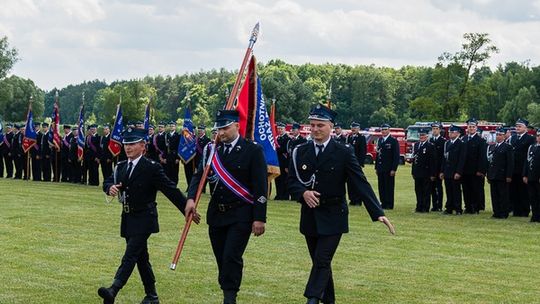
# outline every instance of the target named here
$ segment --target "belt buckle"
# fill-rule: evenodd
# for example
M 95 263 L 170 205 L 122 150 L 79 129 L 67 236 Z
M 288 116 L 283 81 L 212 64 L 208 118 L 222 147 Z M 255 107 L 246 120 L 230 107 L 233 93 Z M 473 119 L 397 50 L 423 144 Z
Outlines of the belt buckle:
M 123 207 L 124 214 L 125 213 L 129 213 L 130 211 L 129 205 L 128 204 L 124 204 Z
M 218 210 L 221 212 L 225 212 L 226 210 L 226 208 L 224 204 L 218 204 Z

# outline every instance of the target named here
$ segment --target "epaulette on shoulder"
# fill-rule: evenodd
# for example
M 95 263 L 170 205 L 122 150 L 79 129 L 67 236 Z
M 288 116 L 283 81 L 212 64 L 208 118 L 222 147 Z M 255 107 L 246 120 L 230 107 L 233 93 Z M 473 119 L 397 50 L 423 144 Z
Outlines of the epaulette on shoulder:
M 119 161 L 117 164 L 117 165 L 121 165 L 122 164 L 127 163 L 127 160 L 121 160 L 123 161 Z

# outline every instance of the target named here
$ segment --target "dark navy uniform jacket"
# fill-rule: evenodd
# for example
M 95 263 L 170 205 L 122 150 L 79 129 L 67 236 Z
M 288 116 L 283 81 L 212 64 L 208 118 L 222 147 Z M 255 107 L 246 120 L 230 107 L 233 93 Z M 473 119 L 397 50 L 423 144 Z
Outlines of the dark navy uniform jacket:
M 510 142 L 513 148 L 514 152 L 514 175 L 522 175 L 524 165 L 527 159 L 527 154 L 529 146 L 535 144 L 535 140 L 534 137 L 526 133 L 519 138 L 519 136 L 515 135 L 511 137 Z
M 487 154 L 488 165 L 487 176 L 488 180 L 504 181 L 508 178 L 511 178 L 513 174 L 514 162 L 514 155 L 512 147 L 504 141 L 497 146 L 497 144 L 493 144 L 488 147 Z
M 377 144 L 377 157 L 375 165 L 375 169 L 379 172 L 385 172 L 396 171 L 399 164 L 399 145 L 397 139 L 389 135 L 385 141 L 383 137 L 379 137 Z
M 444 152 L 444 158 L 443 162 L 441 166 L 441 173 L 443 173 L 446 178 L 453 179 L 454 174 L 457 173 L 463 175 L 464 166 L 465 162 L 466 150 L 466 146 L 458 137 L 453 144 L 451 140 L 449 140 L 445 143 Z
M 122 182 L 121 190 L 125 192 L 126 203 L 130 206 L 128 214 L 122 207 L 121 224 L 121 237 L 127 237 L 135 235 L 157 233 L 159 230 L 156 197 L 158 189 L 183 213 L 186 205 L 186 198 L 171 180 L 166 176 L 162 167 L 159 163 L 148 159 L 143 156 L 139 161 L 132 171 L 131 177 L 127 177 L 127 169 L 128 161 L 123 161 L 119 162 L 114 173 L 110 177 L 106 178 L 103 184 L 103 192 L 108 193 L 111 186 L 115 184 L 114 177 L 116 173 L 116 184 Z
M 523 176 L 526 176 L 532 182 L 540 182 L 540 147 L 533 143 L 528 150 L 528 154 L 526 162 L 523 169 Z
M 444 146 L 446 141 L 443 137 L 439 135 L 440 136 L 436 139 L 433 137 L 429 139 L 429 142 L 433 144 L 435 146 L 436 162 L 437 173 L 440 173 L 440 168 L 442 163 L 444 159 Z
M 357 157 L 358 161 L 361 166 L 364 166 L 366 156 L 367 148 L 366 139 L 363 135 L 359 134 L 353 134 L 355 135 L 350 135 L 346 138 L 346 142 L 351 145 L 354 151 L 355 156 Z
M 351 197 L 352 201 L 363 201 L 366 208 L 372 220 L 376 221 L 384 213 L 350 146 L 338 144 L 335 140 L 331 139 L 317 159 L 313 141 L 309 141 L 295 148 L 292 155 L 289 168 L 288 187 L 293 197 L 297 197 L 301 205 L 300 232 L 305 235 L 312 236 L 341 234 L 348 232 L 348 208 L 345 196 L 346 192 L 345 185 L 347 180 L 357 190 L 350 193 L 356 197 Z M 305 202 L 302 195 L 306 190 L 315 190 L 321 194 L 319 206 L 311 209 Z
M 211 197 L 207 211 L 207 221 L 208 225 L 217 227 L 224 226 L 239 222 L 248 222 L 259 221 L 266 222 L 267 198 L 268 187 L 267 170 L 267 166 L 262 146 L 240 137 L 228 156 L 223 157 L 224 147 L 223 143 L 219 143 L 217 147 L 217 153 L 221 160 L 223 165 L 232 176 L 241 184 L 248 189 L 254 200 L 253 204 L 242 201 L 239 197 L 225 186 L 222 181 L 218 180 Z M 194 199 L 196 194 L 198 185 L 204 169 L 202 160 L 196 173 L 193 177 L 188 192 L 188 198 Z M 230 205 L 235 207 L 229 208 L 225 211 L 220 211 L 220 205 Z M 206 150 L 210 153 L 210 148 Z
M 279 145 L 277 149 L 278 159 L 281 171 L 282 170 L 288 167 L 289 161 L 289 157 L 290 157 L 288 149 L 289 141 L 291 140 L 289 136 L 286 134 L 281 135 L 277 136 L 277 141 Z
M 465 159 L 464 170 L 464 174 L 472 175 L 478 172 L 485 174 L 487 170 L 487 155 L 486 153 L 487 145 L 486 141 L 477 134 L 476 134 L 470 138 L 469 135 L 464 135 L 462 139 L 463 143 L 467 146 Z
M 413 155 L 412 168 L 411 172 L 414 178 L 424 178 L 435 177 L 438 171 L 436 167 L 436 153 L 435 146 L 427 141 L 421 146 L 420 142 L 415 143 L 413 147 Z

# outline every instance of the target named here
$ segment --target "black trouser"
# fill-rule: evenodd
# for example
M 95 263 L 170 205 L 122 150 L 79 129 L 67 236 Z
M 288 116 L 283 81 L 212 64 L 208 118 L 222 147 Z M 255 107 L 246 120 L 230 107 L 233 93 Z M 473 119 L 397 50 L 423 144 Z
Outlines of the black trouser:
M 480 177 L 481 182 L 480 183 L 481 190 L 479 192 L 479 200 L 480 198 L 479 205 L 479 210 L 485 210 L 485 190 L 484 192 L 485 186 L 485 179 L 484 177 Z
M 465 206 L 465 213 L 475 213 L 479 211 L 482 204 L 482 192 L 484 191 L 483 184 L 483 177 L 477 176 L 473 174 L 462 175 L 462 182 L 463 198 Z
M 49 155 L 45 156 L 41 159 L 41 165 L 43 181 L 51 181 L 51 159 Z
M 512 197 L 510 201 L 511 207 L 513 211 L 513 216 L 519 216 L 528 217 L 530 210 L 530 206 L 527 185 L 523 182 L 521 174 L 514 174 L 512 177 L 512 181 L 510 187 L 510 193 L 512 193 Z
M 509 214 L 509 190 L 510 184 L 505 181 L 497 180 L 489 180 L 490 186 L 490 193 L 492 204 L 493 216 L 499 218 L 507 218 Z
M 382 209 L 394 209 L 394 196 L 395 180 L 395 176 L 391 176 L 389 171 L 385 172 L 381 172 L 377 171 L 378 183 L 379 198 L 381 202 Z
M 463 212 L 462 208 L 461 185 L 461 180 L 453 180 L 453 176 L 445 179 L 444 178 L 444 182 L 446 190 L 447 200 L 445 208 L 448 212 L 456 211 L 457 212 Z
M 13 177 L 13 160 L 11 156 L 6 152 L 3 156 L 4 162 L 5 160 L 6 177 L 9 178 Z
M 429 177 L 415 177 L 414 179 L 416 199 L 417 201 L 416 207 L 416 211 L 421 212 L 429 212 L 430 203 L 431 181 Z
M 76 160 L 72 160 L 69 167 L 70 167 L 70 179 L 69 177 L 70 182 L 75 183 L 79 183 L 81 182 L 82 174 L 82 167 L 81 162 L 80 162 Z
M 193 158 L 192 160 L 185 164 L 184 165 L 184 172 L 186 177 L 187 183 L 187 185 L 188 189 L 195 170 L 195 162 Z
M 322 236 L 305 236 L 306 241 L 312 262 L 312 266 L 308 282 L 307 282 L 304 294 L 305 298 L 317 298 L 325 303 L 335 302 L 335 296 L 333 279 L 331 265 L 332 260 L 340 241 L 342 234 L 336 234 L 338 235 Z
M 443 203 L 442 205 L 443 197 L 443 191 L 442 180 L 438 178 L 438 174 L 435 176 L 437 176 L 436 180 L 432 182 L 431 190 L 432 208 L 436 210 L 442 210 Z
M 68 158 L 66 157 L 67 158 L 62 157 L 61 160 L 61 180 L 62 182 L 66 182 L 71 181 L 70 178 L 71 178 L 73 169 L 71 168 L 73 167 Z
M 31 154 L 31 165 L 32 177 L 34 181 L 41 181 L 41 159 L 38 159 L 37 156 L 32 156 Z
M 176 163 L 176 158 L 167 158 L 167 162 L 164 167 L 167 177 L 176 184 L 178 184 L 179 179 L 178 174 L 179 176 L 179 165 L 180 164 Z
M 100 164 L 101 168 L 102 176 L 104 180 L 112 175 L 113 171 L 112 161 L 111 159 L 108 163 L 106 159 L 102 159 L 101 161 L 100 159 Z
M 209 234 L 212 247 L 218 268 L 218 281 L 222 290 L 227 291 L 239 291 L 242 279 L 243 261 L 242 257 L 248 243 L 252 229 L 252 222 L 239 222 L 226 226 L 219 227 L 213 226 L 209 226 Z
M 288 177 L 288 173 L 285 172 L 285 167 L 280 167 L 280 174 L 279 176 L 275 178 L 276 192 L 275 200 L 288 200 L 290 199 L 290 195 L 288 191 L 287 181 Z
M 4 156 L 3 151 L 0 150 L 0 179 L 2 177 L 4 177 Z M 0 149 L 4 148 L 1 146 L 0 146 Z
M 127 282 L 136 264 L 141 278 L 141 280 L 145 288 L 152 287 L 155 283 L 155 277 L 150 263 L 147 245 L 147 241 L 151 234 L 144 234 L 142 235 L 138 235 L 126 237 L 126 249 L 120 265 L 115 276 L 115 285 L 122 288 Z
M 99 184 L 99 164 L 95 159 L 90 159 L 92 160 L 88 160 L 87 166 L 88 168 L 88 184 L 91 185 L 98 186 Z
M 23 172 L 24 168 L 23 169 L 23 164 L 26 163 L 26 159 L 23 155 L 17 154 L 15 154 L 13 158 L 13 159 L 15 170 L 14 178 L 17 179 L 21 179 L 22 177 Z
M 540 184 L 538 180 L 534 181 L 529 180 L 527 186 L 528 184 L 528 192 L 530 200 L 531 207 L 532 213 L 531 222 L 540 222 Z

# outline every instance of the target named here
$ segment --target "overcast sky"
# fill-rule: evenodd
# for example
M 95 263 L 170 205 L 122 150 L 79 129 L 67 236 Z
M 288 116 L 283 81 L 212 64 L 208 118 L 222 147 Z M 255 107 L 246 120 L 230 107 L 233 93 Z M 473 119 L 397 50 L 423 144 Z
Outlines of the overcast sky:
M 262 63 L 275 58 L 298 64 L 309 62 L 320 63 L 375 64 L 379 66 L 432 65 L 443 51 L 455 52 L 460 49 L 463 34 L 467 32 L 487 32 L 501 51 L 491 59 L 489 65 L 494 66 L 501 62 L 530 60 L 531 65 L 540 65 L 540 0 L 370 0 L 285 0 L 281 1 L 245 0 L 200 1 L 192 0 L 177 1 L 169 0 L 144 1 L 112 0 L 0 0 L 0 36 L 8 36 L 10 44 L 18 49 L 21 61 L 16 64 L 12 73 L 35 81 L 38 86 L 46 90 L 95 79 L 110 81 L 143 77 L 147 75 L 172 75 L 224 67 L 231 70 L 239 67 L 252 27 L 259 20 L 261 24 L 261 31 L 254 53 Z

